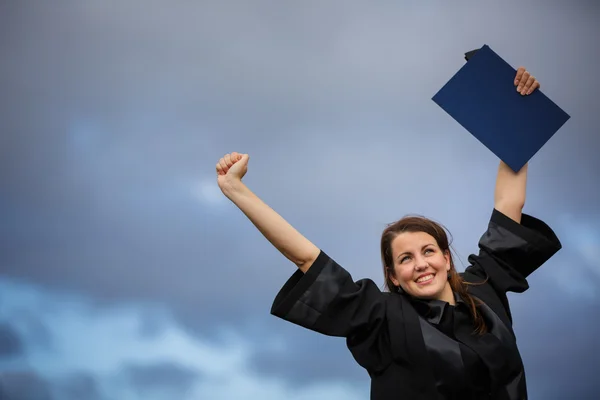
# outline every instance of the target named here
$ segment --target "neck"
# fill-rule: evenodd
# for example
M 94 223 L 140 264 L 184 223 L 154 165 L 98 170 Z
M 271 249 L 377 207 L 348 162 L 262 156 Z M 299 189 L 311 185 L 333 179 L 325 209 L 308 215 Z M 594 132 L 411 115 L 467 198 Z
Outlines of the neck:
M 444 301 L 454 306 L 456 304 L 453 291 L 449 283 L 447 282 L 443 290 L 439 299 L 440 300 Z

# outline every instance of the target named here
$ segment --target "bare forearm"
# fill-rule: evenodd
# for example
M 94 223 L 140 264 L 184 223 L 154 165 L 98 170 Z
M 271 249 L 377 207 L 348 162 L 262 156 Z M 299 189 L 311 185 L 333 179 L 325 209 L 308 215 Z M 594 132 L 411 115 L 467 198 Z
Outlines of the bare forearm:
M 499 166 L 498 171 L 495 189 L 494 203 L 496 209 L 519 223 L 521 219 L 521 212 L 524 206 L 526 198 L 526 189 L 528 164 L 526 164 L 517 174 L 507 165 L 501 161 Z
M 239 183 L 225 190 L 224 194 L 244 213 L 263 235 L 274 246 L 287 258 L 295 264 L 304 272 L 307 271 L 320 253 L 320 249 L 301 234 L 276 212 L 266 204 L 247 187 L 241 181 Z

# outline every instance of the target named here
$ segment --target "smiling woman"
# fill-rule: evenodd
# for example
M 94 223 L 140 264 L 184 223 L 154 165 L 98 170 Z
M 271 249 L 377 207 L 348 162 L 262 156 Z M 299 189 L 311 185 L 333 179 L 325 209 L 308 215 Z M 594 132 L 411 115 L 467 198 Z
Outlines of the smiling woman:
M 276 296 L 271 312 L 276 316 L 319 333 L 346 338 L 348 347 L 357 362 L 366 369 L 371 378 L 371 400 L 412 399 L 526 399 L 527 395 L 524 368 L 513 329 L 507 292 L 523 292 L 528 288 L 527 277 L 557 252 L 562 246 L 551 228 L 541 221 L 522 212 L 525 202 L 527 167 L 516 173 L 501 161 L 496 179 L 494 208 L 486 231 L 479 241 L 479 254 L 468 257 L 470 264 L 464 273 L 458 273 L 454 267 L 447 234 L 441 225 L 424 217 L 406 217 L 388 226 L 381 236 L 381 253 L 388 292 L 382 292 L 371 279 L 354 280 L 350 274 L 323 251 L 303 236 L 243 184 L 242 179 L 247 171 L 249 156 L 232 152 L 221 158 L 216 166 L 217 181 L 221 190 L 280 252 L 298 267 Z M 524 94 L 540 86 L 525 69 L 519 69 L 514 83 Z
M 416 298 L 445 301 L 452 306 L 456 305 L 455 292 L 467 303 L 477 333 L 484 333 L 487 329 L 482 316 L 477 307 L 477 300 L 468 293 L 467 283 L 456 270 L 453 261 L 448 238 L 443 227 L 435 222 L 423 217 L 406 217 L 388 226 L 383 233 L 381 243 L 381 255 L 384 267 L 385 285 L 388 290 L 400 292 L 404 290 L 408 295 Z

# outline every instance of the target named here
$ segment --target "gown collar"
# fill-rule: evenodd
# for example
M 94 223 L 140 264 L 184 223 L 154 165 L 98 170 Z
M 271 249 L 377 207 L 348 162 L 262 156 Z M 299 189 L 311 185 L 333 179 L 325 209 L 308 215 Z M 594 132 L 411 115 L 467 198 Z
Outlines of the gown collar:
M 454 307 L 445 301 L 434 299 L 421 299 L 408 296 L 418 313 L 430 323 L 439 324 L 448 308 L 449 307 Z M 453 292 L 456 304 L 463 304 L 465 303 L 458 293 Z

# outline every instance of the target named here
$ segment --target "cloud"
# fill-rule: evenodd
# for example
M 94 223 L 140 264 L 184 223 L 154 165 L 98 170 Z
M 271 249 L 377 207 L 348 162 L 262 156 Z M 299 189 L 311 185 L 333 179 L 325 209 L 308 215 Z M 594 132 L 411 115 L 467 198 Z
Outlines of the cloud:
M 172 360 L 202 370 L 210 370 L 214 373 L 218 372 L 213 366 L 213 361 L 218 359 L 230 363 L 239 362 L 241 355 L 235 346 L 229 347 L 229 354 L 213 347 L 204 345 L 173 324 L 167 312 L 159 306 L 145 305 L 122 305 L 118 307 L 99 308 L 83 296 L 40 290 L 36 287 L 21 283 L 0 281 L 4 300 L 1 319 L 7 321 L 24 311 L 36 316 L 46 328 L 53 344 L 50 348 L 35 346 L 31 347 L 34 351 L 26 357 L 39 371 L 50 375 L 63 372 L 78 371 L 102 374 L 111 372 L 125 364 L 139 362 L 160 362 Z M 146 322 L 148 313 L 154 314 L 155 318 L 152 324 L 161 328 L 154 328 L 149 335 Z M 30 348 L 30 341 L 35 344 L 36 337 L 27 338 L 26 349 Z M 57 353 L 61 360 L 60 366 L 55 365 Z
M 59 378 L 54 378 L 48 382 L 52 385 L 52 389 L 56 400 L 102 400 L 106 399 L 102 393 L 97 378 L 89 374 L 79 372 L 75 372 Z
M 13 400 L 55 400 L 52 395 L 50 386 L 47 381 L 42 378 L 32 371 L 13 371 L 0 373 L 0 392 L 2 399 Z
M 153 324 L 161 329 L 152 329 L 150 334 L 142 328 L 145 315 L 152 311 L 152 306 L 131 304 L 99 310 L 79 295 L 43 291 L 25 284 L 2 282 L 2 292 L 6 297 L 0 322 L 23 310 L 39 317 L 50 333 L 53 345 L 50 349 L 26 344 L 27 353 L 20 364 L 5 364 L 2 370 L 3 390 L 19 399 L 31 396 L 37 399 L 73 399 L 83 395 L 86 399 L 122 398 L 169 399 L 175 397 L 183 399 L 228 399 L 248 395 L 266 399 L 289 398 L 300 400 L 309 399 L 324 399 L 342 395 L 350 399 L 358 398 L 367 388 L 348 384 L 342 377 L 336 381 L 305 379 L 304 385 L 298 385 L 296 380 L 277 373 L 258 369 L 252 358 L 253 346 L 251 339 L 227 328 L 221 328 L 220 344 L 207 342 L 185 331 L 167 314 L 153 319 Z M 20 386 L 29 381 L 27 391 Z M 297 370 L 297 366 L 291 369 L 292 373 Z
M 22 354 L 23 350 L 23 345 L 21 340 L 14 328 L 4 322 L 3 324 L 0 324 L 0 357 L 12 357 L 17 356 Z
M 384 224 L 414 211 L 438 219 L 450 228 L 462 259 L 475 248 L 491 211 L 496 158 L 436 106 L 430 98 L 464 63 L 462 53 L 487 42 L 513 65 L 524 64 L 543 80 L 544 91 L 573 117 L 531 162 L 527 208 L 557 228 L 566 249 L 544 267 L 564 288 L 536 273 L 528 301 L 549 289 L 590 302 L 597 298 L 595 242 L 566 242 L 581 230 L 559 225 L 558 216 L 571 209 L 574 220 L 583 221 L 596 212 L 600 197 L 597 181 L 600 159 L 596 156 L 599 115 L 595 110 L 598 7 L 589 2 L 518 4 L 518 17 L 513 4 L 442 4 L 389 2 L 366 6 L 357 2 L 304 2 L 299 6 L 264 0 L 229 7 L 220 2 L 162 4 L 136 1 L 111 5 L 84 1 L 70 6 L 7 4 L 0 15 L 0 44 L 4 56 L 0 62 L 0 132 L 0 267 L 3 277 L 38 284 L 12 287 L 0 283 L 1 312 L 45 375 L 58 354 L 64 354 L 63 374 L 90 374 L 100 388 L 114 387 L 136 397 L 135 391 L 113 376 L 117 366 L 174 363 L 203 376 L 203 390 L 216 398 L 234 398 L 238 389 L 265 398 L 318 398 L 316 390 L 333 398 L 353 398 L 356 389 L 343 385 L 300 388 L 295 382 L 319 382 L 320 370 L 306 368 L 313 356 L 316 365 L 331 366 L 338 378 L 363 376 L 359 369 L 332 366 L 346 349 L 283 326 L 267 316 L 274 294 L 295 268 L 270 246 L 238 210 L 219 193 L 214 182 L 214 165 L 219 156 L 234 149 L 252 155 L 246 182 L 264 200 L 359 278 L 370 277 L 382 282 L 377 242 Z M 569 284 L 572 263 L 591 266 L 577 270 L 586 281 Z M 220 373 L 254 368 L 255 377 L 239 371 L 223 383 Z M 299 363 L 285 370 L 285 357 L 303 357 Z M 38 293 L 41 288 L 63 300 L 50 302 Z M 280 349 L 265 346 L 266 337 L 282 343 Z M 507 21 L 533 21 L 516 24 L 507 32 Z M 536 339 L 524 332 L 525 344 Z M 64 290 L 76 297 L 60 298 Z
M 575 81 L 566 85 L 554 77 L 579 67 L 577 76 L 594 76 L 584 70 L 595 53 L 592 41 L 583 56 L 575 48 L 596 36 L 577 36 L 594 28 L 595 19 L 583 6 L 571 6 L 567 15 L 559 4 L 544 6 L 547 13 L 538 28 L 539 36 L 564 34 L 561 61 L 557 63 L 554 49 L 539 45 L 548 40 L 536 36 L 528 46 L 514 44 L 523 27 L 507 35 L 504 20 L 513 20 L 513 6 L 413 5 L 391 3 L 365 7 L 345 2 L 291 6 L 261 0 L 251 7 L 241 1 L 234 9 L 215 2 L 169 6 L 135 2 L 121 5 L 123 13 L 89 2 L 70 7 L 12 5 L 0 16 L 5 50 L 0 77 L 12 95 L 0 98 L 3 111 L 0 168 L 0 185 L 6 189 L 0 213 L 8 222 L 0 227 L 0 262 L 4 273 L 57 288 L 89 293 L 106 302 L 154 300 L 168 304 L 196 330 L 210 330 L 206 320 L 236 322 L 265 311 L 274 289 L 289 269 L 238 210 L 220 194 L 214 182 L 214 165 L 219 156 L 233 149 L 247 151 L 252 157 L 247 180 L 252 189 L 316 243 L 329 249 L 359 274 L 379 277 L 377 241 L 382 225 L 410 211 L 441 219 L 455 230 L 460 250 L 476 242 L 477 224 L 492 207 L 483 190 L 492 193 L 496 159 L 432 103 L 431 96 L 464 62 L 462 52 L 482 44 L 481 31 L 507 59 L 535 62 L 546 76 L 554 99 L 579 113 L 573 121 L 586 121 L 585 126 L 573 125 L 582 140 L 570 141 L 567 134 L 558 135 L 535 160 L 544 166 L 531 198 L 556 197 L 556 206 L 544 204 L 550 214 L 573 202 L 596 204 L 596 190 L 588 198 L 560 200 L 569 187 L 553 190 L 556 179 L 577 186 L 551 157 L 579 151 L 573 146 L 595 136 L 595 121 L 571 102 L 590 97 L 590 85 Z M 257 293 L 254 304 L 222 295 L 222 288 L 245 295 Z M 582 157 L 577 173 L 592 171 L 598 157 Z M 521 15 L 538 16 L 537 6 L 520 6 Z M 47 21 L 61 21 L 61 30 Z M 23 117 L 24 109 L 36 118 Z M 351 247 L 362 249 L 350 256 Z M 405 39 L 418 34 L 419 41 Z
M 173 363 L 162 363 L 150 365 L 133 365 L 125 368 L 124 373 L 130 377 L 132 387 L 135 387 L 141 397 L 163 393 L 165 397 L 176 398 L 185 398 L 186 394 L 191 390 L 201 377 L 198 376 L 197 372 Z
M 75 373 L 60 377 L 45 377 L 34 369 L 27 369 L 21 369 L 9 370 L 0 372 L 0 398 L 5 400 L 104 400 L 105 398 L 100 391 L 96 381 L 93 377 L 84 373 Z
M 253 341 L 253 352 L 248 361 L 255 374 L 263 377 L 276 378 L 289 385 L 296 390 L 311 385 L 322 385 L 334 383 L 342 384 L 353 382 L 360 387 L 369 387 L 370 383 L 367 372 L 362 367 L 358 366 L 348 350 L 344 339 L 323 336 L 285 322 L 272 324 L 272 334 L 266 334 L 266 342 Z

